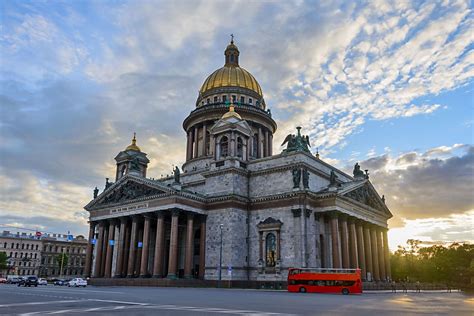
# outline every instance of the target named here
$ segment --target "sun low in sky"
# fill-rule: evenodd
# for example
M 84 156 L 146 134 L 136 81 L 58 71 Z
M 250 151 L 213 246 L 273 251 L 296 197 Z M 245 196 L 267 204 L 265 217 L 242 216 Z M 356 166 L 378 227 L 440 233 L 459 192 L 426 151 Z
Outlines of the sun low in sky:
M 79 234 L 87 231 L 87 215 L 82 207 L 90 201 L 94 186 L 103 188 L 106 177 L 114 177 L 114 156 L 127 145 L 135 131 L 140 145 L 151 160 L 148 176 L 156 178 L 171 173 L 172 165 L 181 165 L 185 159 L 185 133 L 180 124 L 193 108 L 202 81 L 222 63 L 222 55 L 232 32 L 241 52 L 240 64 L 254 75 L 261 84 L 267 105 L 279 126 L 274 141 L 274 154 L 285 135 L 299 126 L 310 135 L 313 153 L 318 147 L 321 159 L 350 173 L 355 162 L 369 170 L 371 182 L 384 197 L 394 216 L 389 222 L 389 239 L 392 250 L 410 238 L 431 242 L 474 241 L 474 91 L 473 15 L 469 1 L 307 1 L 139 1 L 4 1 L 1 7 L 0 62 L 0 225 Z

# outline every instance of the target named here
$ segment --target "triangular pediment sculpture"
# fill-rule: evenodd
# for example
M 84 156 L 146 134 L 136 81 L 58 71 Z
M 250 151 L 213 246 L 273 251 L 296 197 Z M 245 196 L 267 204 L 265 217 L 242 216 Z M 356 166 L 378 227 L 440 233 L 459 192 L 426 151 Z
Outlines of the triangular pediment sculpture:
M 161 194 L 165 192 L 155 188 L 148 186 L 144 184 L 133 181 L 127 181 L 116 188 L 111 192 L 107 194 L 99 200 L 96 206 L 101 206 L 109 204 L 120 203 L 137 199 L 156 195 Z
M 344 194 L 345 196 L 376 209 L 383 211 L 388 210 L 385 204 L 378 195 L 375 190 L 370 184 L 370 187 L 367 183 Z

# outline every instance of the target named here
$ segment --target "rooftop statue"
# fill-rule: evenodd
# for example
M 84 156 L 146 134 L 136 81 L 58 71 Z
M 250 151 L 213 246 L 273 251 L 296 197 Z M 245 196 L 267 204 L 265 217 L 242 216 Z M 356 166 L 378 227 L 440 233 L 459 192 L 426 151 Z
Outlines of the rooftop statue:
M 300 134 L 301 127 L 297 127 L 297 135 L 291 134 L 287 135 L 287 136 L 281 146 L 283 146 L 287 143 L 287 148 L 283 150 L 283 152 L 304 151 L 310 153 L 309 147 L 311 147 L 309 140 L 309 136 L 305 136 Z
M 353 174 L 354 177 L 357 178 L 365 178 L 364 172 L 360 169 L 360 166 L 357 162 L 354 167 Z
M 180 171 L 178 167 L 176 166 L 173 172 L 174 176 L 174 183 L 180 183 Z

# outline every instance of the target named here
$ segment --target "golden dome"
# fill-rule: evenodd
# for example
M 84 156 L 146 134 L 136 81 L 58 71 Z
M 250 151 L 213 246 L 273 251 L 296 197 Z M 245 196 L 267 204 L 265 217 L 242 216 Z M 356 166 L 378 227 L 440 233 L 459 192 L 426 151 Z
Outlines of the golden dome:
M 140 152 L 141 151 L 139 147 L 136 144 L 136 133 L 134 133 L 134 138 L 133 136 L 132 143 L 124 150 L 126 151 L 131 150 Z
M 242 120 L 242 118 L 236 111 L 235 113 L 234 104 L 231 104 L 229 108 L 229 111 L 224 114 L 221 119 L 226 119 L 232 117 L 234 117 L 240 120 Z
M 225 64 L 222 68 L 218 69 L 208 76 L 201 87 L 200 92 L 202 94 L 214 88 L 227 87 L 234 87 L 245 88 L 254 91 L 261 97 L 263 97 L 262 89 L 256 79 L 246 70 L 240 67 L 238 62 L 239 56 L 239 50 L 232 40 L 225 50 Z

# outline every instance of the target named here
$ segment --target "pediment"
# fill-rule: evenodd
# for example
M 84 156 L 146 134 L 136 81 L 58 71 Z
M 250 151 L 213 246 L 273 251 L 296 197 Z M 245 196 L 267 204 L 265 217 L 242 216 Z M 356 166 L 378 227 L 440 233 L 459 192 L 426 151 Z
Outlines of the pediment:
M 366 205 L 383 212 L 392 215 L 384 202 L 369 181 L 365 181 L 362 185 L 353 187 L 341 195 L 350 198 L 358 202 Z
M 217 122 L 215 124 L 210 130 L 212 133 L 221 132 L 227 129 L 236 129 L 240 131 L 245 134 L 251 134 L 251 128 L 249 124 L 244 120 L 239 120 L 235 118 L 231 118 L 225 119 L 221 119 Z
M 170 190 L 166 188 L 159 188 L 159 185 L 154 185 L 142 182 L 136 179 L 132 175 L 127 175 L 103 192 L 86 206 L 86 209 L 97 208 L 115 204 L 122 204 L 135 201 L 141 199 L 158 195 L 168 193 L 170 193 Z

